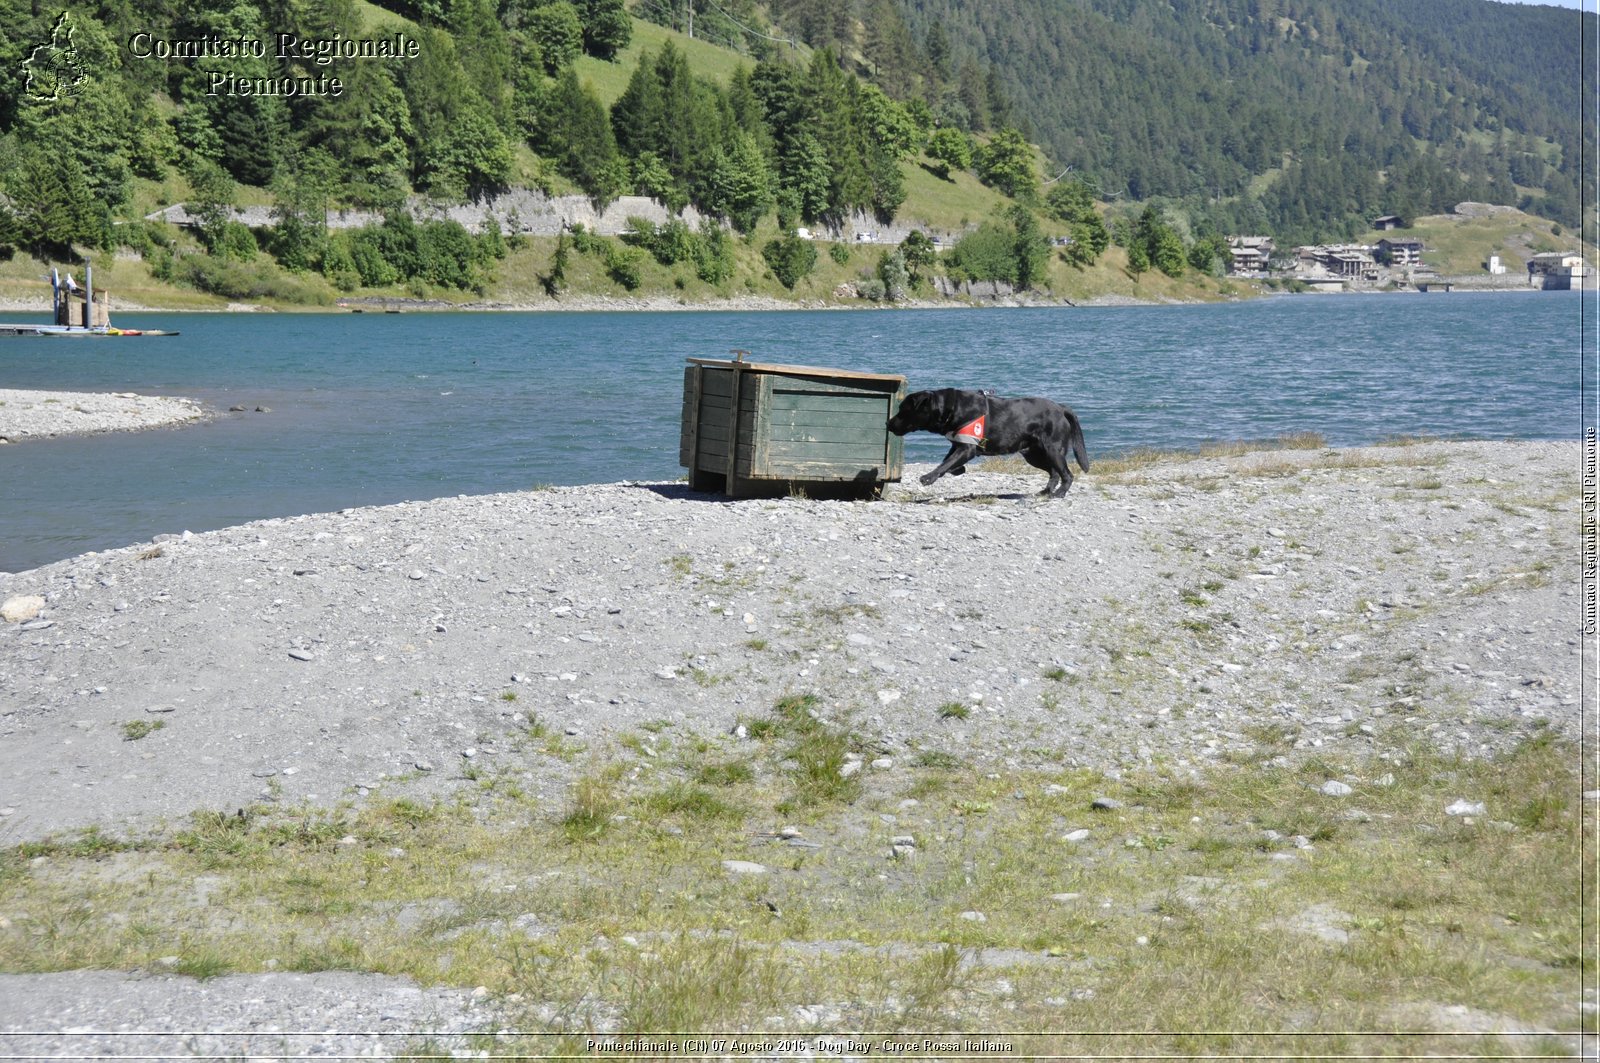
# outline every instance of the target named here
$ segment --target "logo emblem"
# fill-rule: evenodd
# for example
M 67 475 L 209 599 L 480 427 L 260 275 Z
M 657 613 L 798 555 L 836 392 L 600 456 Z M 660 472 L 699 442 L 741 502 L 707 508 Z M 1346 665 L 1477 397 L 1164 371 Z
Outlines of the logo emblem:
M 72 39 L 76 29 L 70 13 L 64 10 L 54 25 L 49 42 L 35 47 L 29 57 L 21 65 L 27 76 L 23 94 L 32 102 L 45 103 L 59 101 L 63 96 L 72 94 L 88 78 Z

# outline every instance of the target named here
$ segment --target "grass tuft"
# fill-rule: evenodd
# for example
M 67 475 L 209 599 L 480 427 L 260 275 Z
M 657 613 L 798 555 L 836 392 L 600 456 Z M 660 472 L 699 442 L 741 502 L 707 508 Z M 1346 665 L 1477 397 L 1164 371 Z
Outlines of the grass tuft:
M 561 821 L 562 831 L 568 841 L 576 843 L 596 840 L 612 826 L 614 816 L 620 814 L 622 803 L 614 785 L 614 772 L 606 771 L 590 773 L 579 778 L 574 785 L 569 806 Z
M 125 723 L 120 727 L 125 741 L 137 741 L 156 731 L 164 728 L 166 724 L 164 720 L 156 720 L 136 719 Z

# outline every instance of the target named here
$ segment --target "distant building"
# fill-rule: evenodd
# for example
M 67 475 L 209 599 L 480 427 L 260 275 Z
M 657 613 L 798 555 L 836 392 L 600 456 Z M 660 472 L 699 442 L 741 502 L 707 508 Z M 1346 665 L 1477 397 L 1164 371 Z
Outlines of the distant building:
M 1420 263 L 1424 248 L 1422 240 L 1415 238 L 1390 238 L 1384 237 L 1377 242 L 1378 259 L 1394 266 L 1416 265 Z
M 1582 268 L 1586 265 L 1581 255 L 1575 252 L 1553 252 L 1533 255 L 1528 261 L 1527 267 L 1530 274 L 1544 274 L 1560 269 Z
M 1331 249 L 1322 260 L 1325 268 L 1330 272 L 1342 277 L 1357 277 L 1362 275 L 1366 267 L 1372 263 L 1370 257 L 1358 250 L 1346 248 Z
M 1384 215 L 1373 220 L 1372 227 L 1378 231 L 1388 231 L 1405 227 L 1403 219 L 1396 215 Z
M 1490 275 L 1503 275 L 1507 272 L 1506 268 L 1499 255 L 1492 255 L 1489 257 L 1487 270 Z
M 1577 252 L 1540 253 L 1531 257 L 1527 265 L 1530 285 L 1538 282 L 1545 290 L 1567 290 L 1583 287 L 1584 281 L 1592 272 Z
M 1237 274 L 1257 273 L 1265 270 L 1275 247 L 1273 238 L 1263 236 L 1235 236 L 1228 239 L 1230 255 L 1229 272 Z
M 1315 245 L 1294 248 L 1295 261 L 1294 270 L 1297 278 L 1308 283 L 1360 281 L 1377 281 L 1381 274 L 1372 255 L 1374 248 L 1363 245 Z

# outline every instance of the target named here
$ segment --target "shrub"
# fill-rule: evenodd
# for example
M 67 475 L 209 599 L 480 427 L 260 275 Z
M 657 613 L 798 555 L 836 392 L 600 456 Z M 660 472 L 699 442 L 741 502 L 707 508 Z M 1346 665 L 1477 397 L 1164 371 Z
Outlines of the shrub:
M 260 261 L 248 264 L 224 260 L 202 255 L 187 255 L 173 270 L 176 279 L 201 291 L 232 299 L 270 299 L 288 303 L 309 304 L 325 304 L 331 300 L 328 293 L 317 278 L 303 279 L 281 273 L 268 262 Z
M 360 285 L 361 276 L 354 263 L 346 242 L 342 240 L 334 239 L 329 242 L 323 258 L 323 274 L 341 291 L 350 292 Z
M 581 223 L 573 223 L 570 228 L 573 247 L 581 253 L 605 253 L 608 241 L 602 236 L 591 232 Z
M 772 272 L 785 287 L 791 290 L 815 267 L 816 251 L 812 243 L 791 233 L 783 237 L 771 240 L 763 247 L 762 254 Z
M 433 284 L 464 290 L 480 287 L 480 247 L 472 235 L 457 222 L 446 220 L 431 220 L 420 227 L 420 248 L 422 252 L 424 268 L 419 275 Z
M 637 289 L 643 281 L 641 271 L 643 256 L 639 249 L 610 244 L 606 254 L 607 273 L 626 289 L 630 291 Z
M 662 265 L 671 266 L 681 261 L 687 261 L 695 256 L 696 236 L 681 218 L 671 219 L 659 227 L 647 219 L 635 216 L 627 219 L 622 239 L 647 251 Z
M 734 260 L 731 240 L 726 231 L 708 219 L 701 222 L 698 238 L 695 242 L 693 252 L 697 276 L 704 282 L 714 285 L 724 284 L 732 277 L 734 270 Z
M 390 285 L 400 279 L 399 271 L 385 258 L 382 237 L 378 229 L 364 228 L 355 231 L 348 238 L 348 253 L 352 267 L 356 270 L 363 286 L 378 287 Z
M 695 235 L 681 218 L 672 218 L 657 230 L 656 239 L 650 248 L 651 253 L 661 264 L 670 266 L 682 261 L 690 260 L 694 255 Z
M 884 290 L 884 297 L 893 302 L 903 301 L 909 293 L 911 278 L 906 262 L 905 255 L 898 249 L 892 252 L 885 253 L 880 259 L 878 271 Z
M 1003 280 L 1014 285 L 1016 278 L 1015 236 L 1008 227 L 992 222 L 984 222 L 979 229 L 958 241 L 945 258 L 952 273 L 973 280 Z
M 254 235 L 248 227 L 237 221 L 230 220 L 224 223 L 212 251 L 219 258 L 247 262 L 254 259 L 259 249 Z

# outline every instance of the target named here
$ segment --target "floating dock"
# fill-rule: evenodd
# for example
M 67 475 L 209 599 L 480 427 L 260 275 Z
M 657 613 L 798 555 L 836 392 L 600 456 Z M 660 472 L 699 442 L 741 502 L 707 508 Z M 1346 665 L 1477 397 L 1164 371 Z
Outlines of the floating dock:
M 50 278 L 52 284 L 53 324 L 0 324 L 0 337 L 32 337 L 55 336 L 80 337 L 165 336 L 179 335 L 178 331 L 118 328 L 110 324 L 110 297 L 107 291 L 94 291 L 92 265 L 85 260 L 85 284 L 80 288 L 69 272 L 64 284 L 57 269 L 53 268 Z

